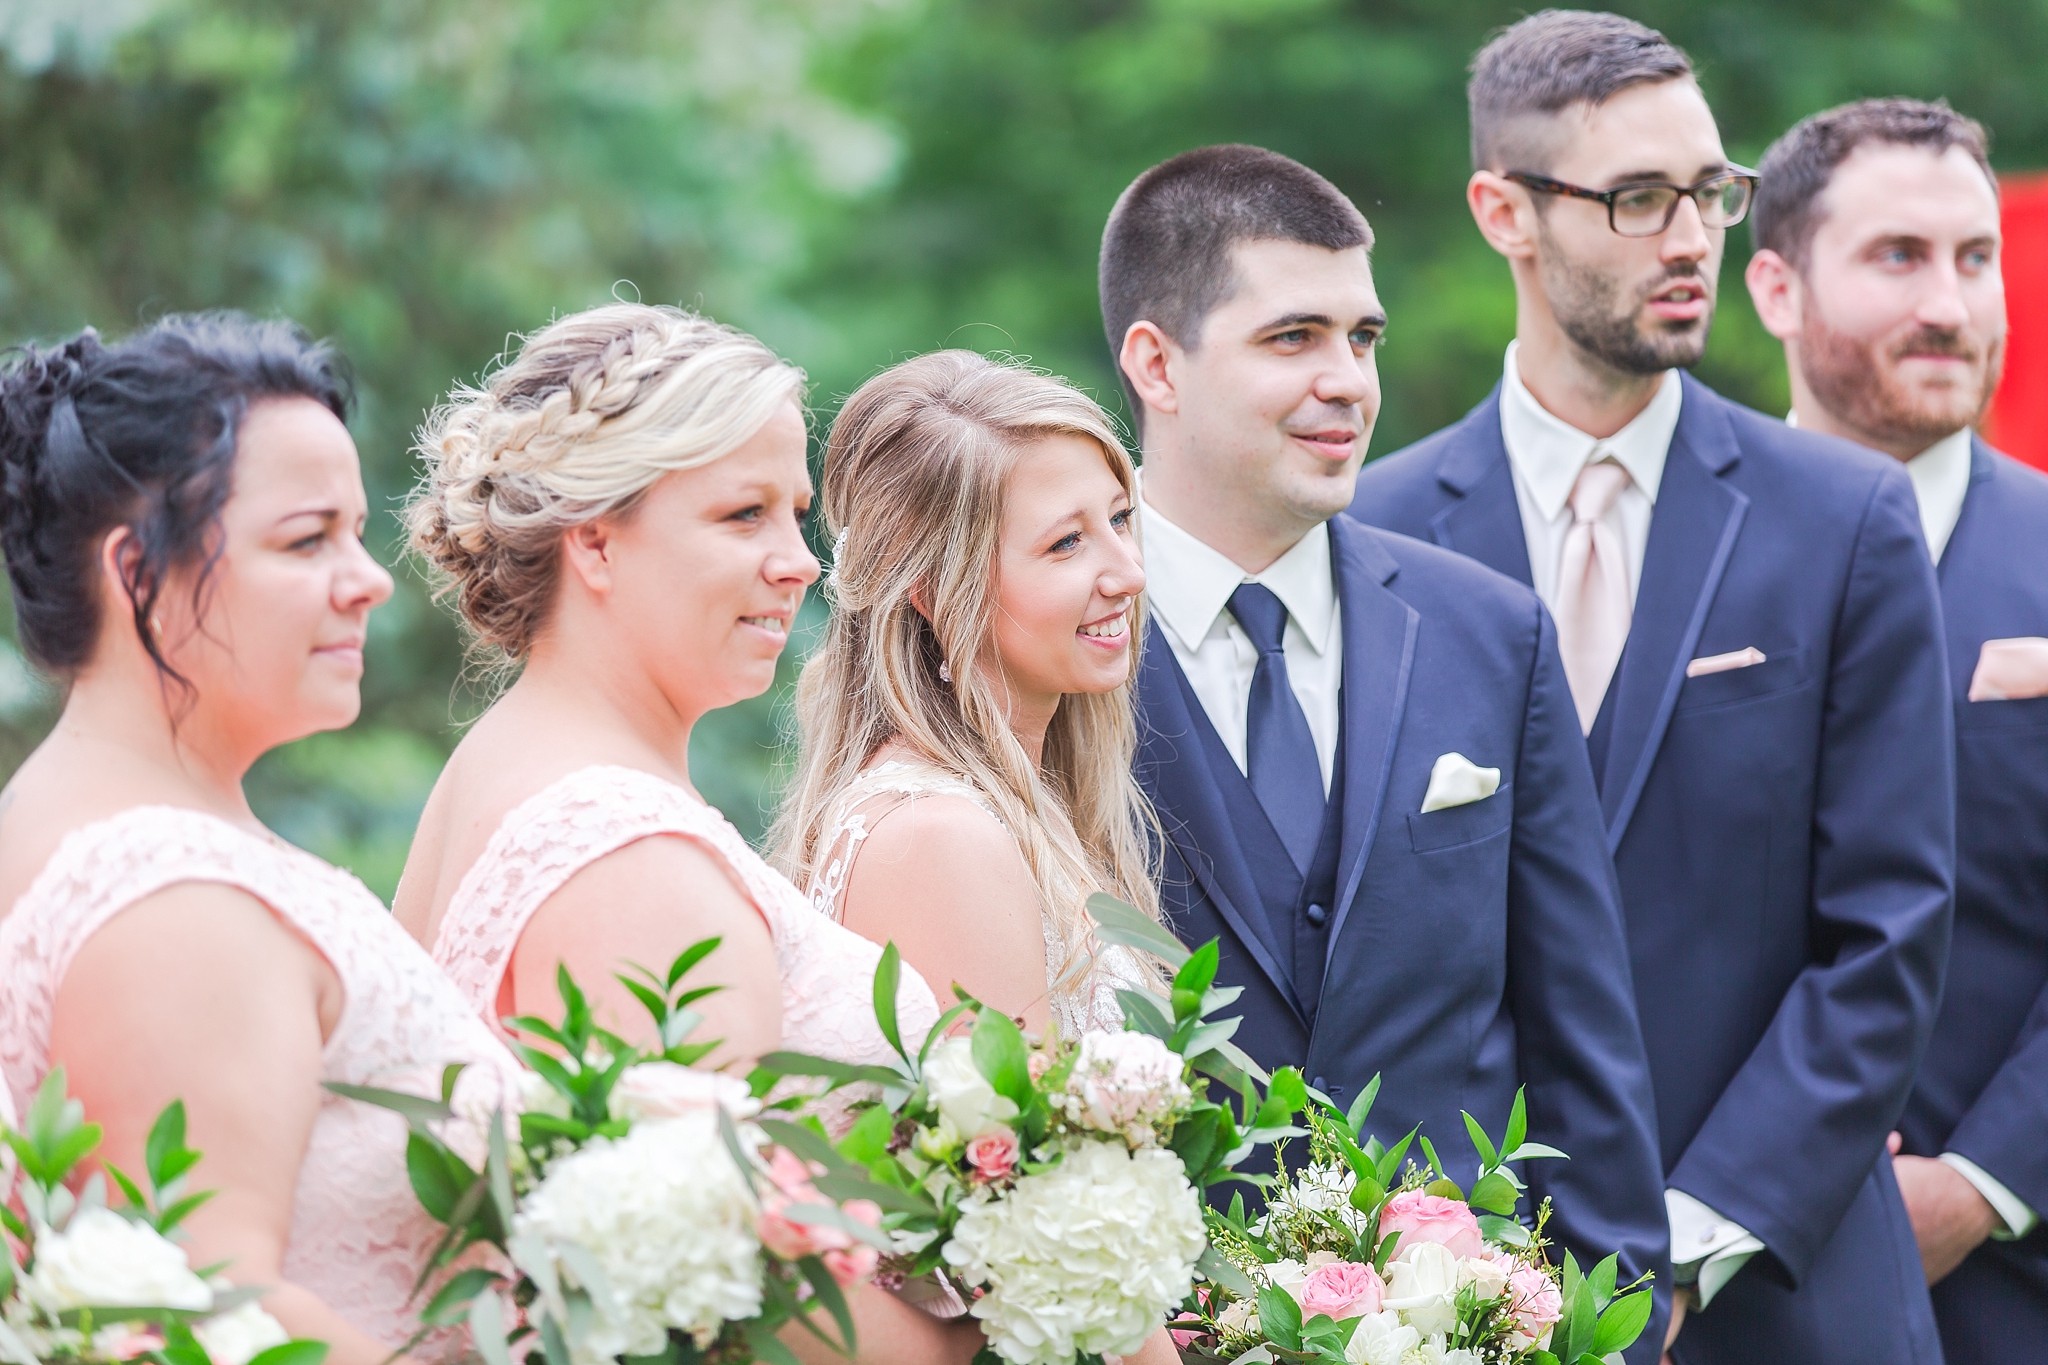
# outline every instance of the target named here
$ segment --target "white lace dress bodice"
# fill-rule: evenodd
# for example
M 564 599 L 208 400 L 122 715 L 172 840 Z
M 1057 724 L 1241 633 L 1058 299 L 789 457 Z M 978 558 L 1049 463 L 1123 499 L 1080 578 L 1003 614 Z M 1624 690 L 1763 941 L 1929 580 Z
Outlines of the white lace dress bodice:
M 493 1019 L 501 984 L 520 935 L 541 904 L 581 869 L 632 842 L 662 834 L 687 837 L 721 858 L 760 913 L 773 938 L 782 982 L 782 1048 L 855 1064 L 883 1064 L 894 1055 L 874 1018 L 872 983 L 883 948 L 835 922 L 815 914 L 796 887 L 766 864 L 722 814 L 677 785 L 638 769 L 592 765 L 551 784 L 509 812 L 458 886 L 436 934 L 433 956 L 473 1008 Z M 898 1023 L 906 1047 L 918 1047 L 941 1013 L 929 985 L 906 965 L 898 989 Z
M 968 800 L 1009 832 L 999 813 L 976 786 L 954 773 L 922 763 L 891 759 L 862 771 L 846 788 L 820 846 L 825 850 L 821 870 L 809 888 L 811 903 L 820 914 L 836 922 L 844 919 L 844 896 L 858 852 L 876 822 L 908 801 L 930 796 L 951 796 Z M 1042 916 L 1051 1018 L 1063 1036 L 1074 1038 L 1093 1030 L 1122 1031 L 1124 1017 L 1116 993 L 1119 988 L 1142 989 L 1147 976 L 1132 952 L 1119 945 L 1096 945 L 1086 972 L 1065 986 L 1055 979 L 1057 964 L 1067 957 L 1067 944 L 1051 916 Z
M 457 1107 L 480 1113 L 517 1102 L 516 1064 L 378 900 L 358 879 L 301 850 L 195 810 L 155 806 L 135 808 L 70 832 L 0 926 L 0 1071 L 16 1108 L 23 1111 L 48 1069 L 53 1009 L 64 977 L 82 946 L 120 911 L 169 886 L 192 881 L 231 885 L 257 898 L 323 955 L 341 982 L 346 1000 L 321 1053 L 321 1080 L 437 1095 L 442 1067 L 466 1062 Z M 281 1271 L 366 1334 L 394 1349 L 405 1344 L 419 1324 L 407 1301 L 442 1229 L 420 1208 L 406 1172 L 406 1123 L 396 1114 L 323 1091 L 297 1184 Z M 429 1358 L 453 1357 L 467 1345 L 467 1332 L 438 1332 L 415 1351 Z

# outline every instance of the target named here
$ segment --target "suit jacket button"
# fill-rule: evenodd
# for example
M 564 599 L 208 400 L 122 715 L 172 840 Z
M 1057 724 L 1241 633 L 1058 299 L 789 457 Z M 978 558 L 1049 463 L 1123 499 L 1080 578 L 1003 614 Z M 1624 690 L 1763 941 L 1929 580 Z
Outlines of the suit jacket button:
M 1310 904 L 1306 911 L 1306 917 L 1311 925 L 1320 928 L 1325 925 L 1329 917 L 1328 910 L 1322 904 Z

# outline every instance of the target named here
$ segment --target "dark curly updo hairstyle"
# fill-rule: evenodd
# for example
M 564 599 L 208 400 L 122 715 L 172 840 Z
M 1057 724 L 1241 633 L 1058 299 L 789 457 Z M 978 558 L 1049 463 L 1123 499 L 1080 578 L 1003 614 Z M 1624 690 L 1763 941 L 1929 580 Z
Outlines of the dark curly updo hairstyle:
M 192 598 L 196 609 L 221 548 L 216 533 L 220 511 L 230 495 L 239 424 L 253 402 L 269 398 L 304 397 L 319 402 L 345 422 L 354 395 L 345 364 L 334 351 L 286 320 L 259 320 L 234 312 L 172 315 L 109 347 L 91 327 L 54 348 L 12 347 L 0 371 L 0 541 L 14 595 L 18 639 L 31 661 L 66 681 L 89 661 L 100 631 L 96 560 L 106 535 L 119 525 L 131 528 L 133 549 L 123 563 L 124 585 L 136 634 L 165 678 L 184 684 L 163 656 L 149 623 L 172 571 L 199 565 Z

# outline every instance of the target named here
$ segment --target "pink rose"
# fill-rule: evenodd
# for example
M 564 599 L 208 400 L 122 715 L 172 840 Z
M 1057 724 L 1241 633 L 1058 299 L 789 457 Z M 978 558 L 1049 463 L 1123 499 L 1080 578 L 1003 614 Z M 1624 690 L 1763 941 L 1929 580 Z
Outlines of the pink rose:
M 967 1142 L 964 1155 L 966 1162 L 976 1173 L 978 1179 L 984 1182 L 1002 1181 L 1014 1172 L 1020 1155 L 1018 1138 L 1013 1131 L 1005 1127 L 993 1127 Z
M 1206 1329 L 1203 1325 L 1205 1320 L 1198 1314 L 1183 1312 L 1169 1321 L 1169 1333 L 1176 1349 L 1184 1350 L 1192 1347 L 1207 1335 Z M 1181 1322 L 1193 1324 L 1190 1328 L 1177 1328 L 1172 1325 Z
M 1561 1316 L 1561 1294 L 1559 1288 L 1543 1270 L 1524 1264 L 1509 1277 L 1508 1286 L 1510 1305 L 1517 1323 L 1516 1337 L 1526 1345 L 1539 1345 L 1547 1339 L 1551 1329 Z
M 1377 1272 L 1369 1265 L 1339 1261 L 1318 1266 L 1308 1274 L 1298 1299 L 1304 1319 L 1321 1314 L 1339 1322 L 1380 1311 L 1386 1286 Z
M 1402 1233 L 1396 1255 L 1422 1242 L 1439 1243 L 1460 1258 L 1480 1255 L 1486 1249 L 1475 1217 L 1465 1203 L 1417 1191 L 1410 1191 L 1396 1195 L 1388 1201 L 1380 1216 L 1379 1230 L 1382 1237 L 1394 1232 Z
M 784 1260 L 794 1260 L 851 1245 L 851 1239 L 836 1229 L 794 1221 L 783 1214 L 786 1209 L 797 1204 L 821 1204 L 825 1202 L 811 1183 L 813 1172 L 807 1164 L 786 1149 L 776 1147 L 769 1158 L 769 1188 L 761 1193 L 761 1211 L 756 1224 L 757 1235 L 768 1252 Z
M 842 1288 L 850 1287 L 873 1276 L 879 1261 L 879 1250 L 865 1243 L 857 1243 L 845 1249 L 826 1250 L 822 1253 L 821 1260 Z

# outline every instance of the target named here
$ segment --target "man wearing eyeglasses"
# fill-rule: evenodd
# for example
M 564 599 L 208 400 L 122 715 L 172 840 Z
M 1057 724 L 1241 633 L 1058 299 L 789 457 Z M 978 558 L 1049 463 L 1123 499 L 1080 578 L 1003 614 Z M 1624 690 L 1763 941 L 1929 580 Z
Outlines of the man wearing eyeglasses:
M 1909 479 L 1895 461 L 1734 405 L 1684 373 L 1706 350 L 1726 232 L 1746 215 L 1756 177 L 1729 161 L 1686 56 L 1652 30 L 1615 15 L 1546 10 L 1503 31 L 1476 58 L 1470 88 L 1474 165 L 1467 198 L 1482 235 L 1510 263 L 1518 320 L 1500 386 L 1463 421 L 1363 470 L 1352 516 L 1461 551 L 1533 586 L 1553 613 L 1619 876 L 1659 1122 L 1676 1279 L 1693 1309 L 1670 1349 L 1679 1365 L 1785 1361 L 1931 1364 L 1942 1359 L 1912 1231 L 1884 1145 L 1904 1106 L 1936 1014 L 1949 940 L 1954 877 L 1953 744 L 1937 591 Z

